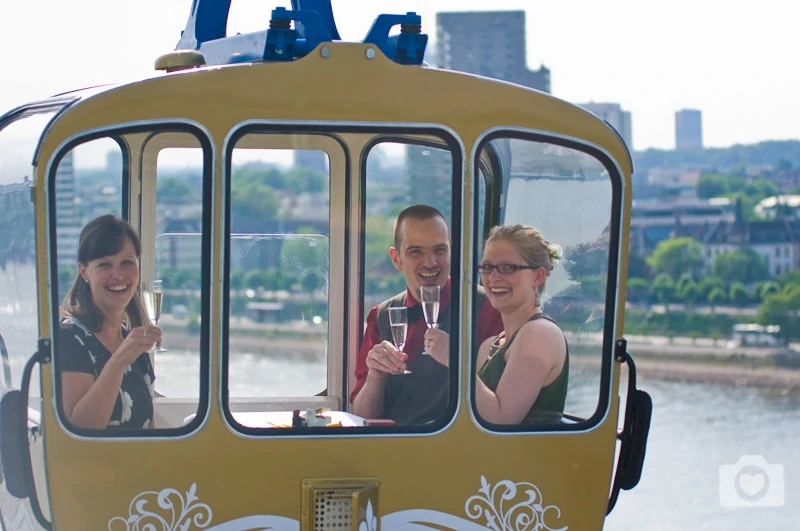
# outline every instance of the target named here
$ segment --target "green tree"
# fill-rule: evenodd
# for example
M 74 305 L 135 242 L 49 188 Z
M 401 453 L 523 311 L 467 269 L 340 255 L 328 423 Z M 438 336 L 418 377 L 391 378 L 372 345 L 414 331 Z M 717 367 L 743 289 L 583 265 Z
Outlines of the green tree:
M 197 198 L 199 194 L 195 190 L 190 184 L 181 178 L 175 177 L 160 177 L 157 183 L 157 197 L 159 203 L 176 204 L 187 203 Z
M 321 288 L 324 284 L 324 279 L 320 273 L 314 270 L 306 270 L 303 274 L 300 280 L 303 288 L 307 291 L 312 292 L 317 290 Z
M 311 268 L 323 271 L 328 271 L 328 239 L 323 235 L 318 235 L 313 227 L 300 227 L 297 235 L 293 235 L 281 244 L 281 267 L 285 270 L 301 271 Z
M 696 190 L 697 196 L 702 199 L 706 199 L 724 196 L 728 191 L 727 183 L 728 177 L 726 176 L 703 173 L 697 181 Z
M 365 264 L 367 270 L 387 268 L 393 268 L 388 251 L 389 247 L 393 246 L 393 218 L 378 216 L 372 216 L 367 218 L 365 226 Z
M 666 304 L 674 298 L 675 290 L 675 284 L 671 276 L 665 272 L 657 276 L 654 281 L 651 290 L 651 295 L 657 300 L 663 304 Z
M 324 192 L 328 186 L 328 176 L 324 174 L 305 168 L 294 168 L 285 173 L 285 180 L 288 190 L 296 194 L 305 192 L 310 193 L 317 193 Z
M 628 278 L 637 277 L 645 279 L 651 277 L 651 272 L 645 257 L 640 254 L 632 251 L 629 255 L 628 266 Z
M 247 273 L 244 278 L 244 286 L 250 289 L 256 290 L 257 289 L 266 286 L 264 275 L 262 271 L 254 270 Z
M 712 312 L 715 311 L 716 307 L 720 304 L 724 303 L 727 299 L 727 295 L 724 289 L 718 287 L 714 287 L 708 295 L 707 300 L 712 309 Z
M 760 324 L 769 325 L 779 325 L 785 337 L 790 339 L 794 339 L 800 336 L 800 297 L 797 293 L 793 294 L 783 292 L 770 294 L 759 307 L 757 314 L 757 319 Z
M 647 296 L 649 284 L 644 278 L 633 277 L 628 279 L 626 290 L 627 299 L 630 301 L 641 301 Z
M 245 272 L 241 270 L 236 270 L 231 273 L 230 278 L 230 289 L 237 292 L 243 289 L 245 285 Z
M 699 286 L 694 281 L 690 280 L 683 284 L 678 293 L 680 298 L 682 299 L 688 311 L 692 311 L 701 294 Z
M 656 275 L 665 273 L 675 278 L 685 273 L 689 274 L 692 278 L 698 278 L 703 267 L 702 246 L 690 237 L 683 237 L 661 241 L 647 260 Z
M 726 292 L 726 285 L 724 281 L 718 277 L 711 275 L 707 275 L 700 280 L 699 285 L 702 297 L 707 299 L 712 291 L 717 288 L 724 293 Z
M 728 251 L 724 251 L 716 255 L 712 263 L 711 270 L 712 275 L 721 278 L 725 283 L 732 284 L 735 282 L 740 282 L 748 284 L 769 279 L 769 273 L 765 259 L 750 248 L 742 248 L 736 250 Z
M 773 281 L 768 281 L 760 283 L 756 286 L 756 293 L 759 299 L 763 300 L 767 298 L 768 296 L 781 291 L 781 287 L 777 282 Z
M 273 189 L 268 186 L 254 182 L 242 183 L 233 182 L 231 196 L 231 202 L 232 222 L 235 227 L 238 221 L 257 219 L 261 220 L 268 219 L 277 219 L 279 212 L 280 202 Z
M 605 275 L 607 271 L 609 242 L 607 235 L 604 235 L 596 241 L 587 243 L 581 243 L 575 246 L 567 248 L 564 253 L 564 264 L 567 271 L 573 279 L 581 279 L 585 277 L 592 276 Z
M 729 297 L 730 301 L 735 305 L 741 308 L 750 299 L 750 295 L 747 289 L 742 282 L 735 282 L 730 286 Z

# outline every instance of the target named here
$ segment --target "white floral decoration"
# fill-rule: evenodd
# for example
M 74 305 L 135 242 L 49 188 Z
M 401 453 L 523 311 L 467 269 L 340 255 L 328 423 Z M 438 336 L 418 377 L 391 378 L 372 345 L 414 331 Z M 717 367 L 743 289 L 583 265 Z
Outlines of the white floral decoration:
M 121 390 L 120 389 L 122 408 L 120 422 L 123 424 L 130 420 L 134 403 L 131 397 L 127 391 Z
M 374 511 L 371 498 L 369 498 L 367 504 L 365 518 L 364 520 L 360 522 L 359 531 L 377 531 L 377 517 L 374 513 Z
M 158 492 L 154 491 L 145 491 L 136 496 L 130 503 L 128 517 L 114 517 L 108 521 L 108 531 L 122 530 L 127 531 L 188 531 L 192 529 L 205 529 L 212 521 L 212 510 L 206 503 L 199 503 L 196 493 L 196 483 L 192 483 L 188 491 L 184 493 L 172 488 L 165 488 Z
M 484 519 L 486 527 L 494 531 L 566 531 L 569 527 L 555 528 L 551 527 L 545 520 L 545 515 L 551 510 L 555 512 L 556 519 L 560 518 L 561 512 L 557 505 L 544 506 L 541 492 L 536 485 L 526 482 L 513 482 L 509 480 L 499 481 L 493 488 L 482 474 L 480 493 L 468 498 L 465 505 L 465 511 L 468 517 L 474 520 Z

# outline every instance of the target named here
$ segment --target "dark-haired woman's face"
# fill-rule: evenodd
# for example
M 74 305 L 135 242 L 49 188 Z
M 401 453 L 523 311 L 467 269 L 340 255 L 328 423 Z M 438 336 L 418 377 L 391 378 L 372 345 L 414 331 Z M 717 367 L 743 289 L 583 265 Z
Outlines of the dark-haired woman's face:
M 134 295 L 137 289 L 139 281 L 139 264 L 134 245 L 127 237 L 123 246 L 116 254 L 89 261 L 86 265 L 79 264 L 79 271 L 84 280 L 88 282 L 94 304 L 107 316 L 118 315 L 123 312 Z

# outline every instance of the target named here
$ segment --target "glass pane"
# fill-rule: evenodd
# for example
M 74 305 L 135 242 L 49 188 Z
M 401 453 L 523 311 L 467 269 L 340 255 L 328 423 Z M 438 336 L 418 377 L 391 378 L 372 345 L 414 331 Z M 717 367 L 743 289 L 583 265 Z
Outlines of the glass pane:
M 274 136 L 253 134 L 242 137 L 235 145 L 231 158 L 230 197 L 231 219 L 230 252 L 230 328 L 228 338 L 228 386 L 231 399 L 296 398 L 312 397 L 326 391 L 328 375 L 329 198 L 330 178 L 328 153 L 320 150 L 266 149 Z
M 5 126 L 0 132 L 0 353 L 3 365 L 0 390 L 20 387 L 20 379 L 24 364 L 36 349 L 38 337 L 38 310 L 37 299 L 34 203 L 30 200 L 34 180 L 32 162 L 40 134 L 52 118 L 54 113 L 44 113 L 24 117 Z M 30 397 L 41 397 L 37 365 L 31 380 Z
M 158 323 L 164 334 L 163 352 L 156 352 L 155 363 L 159 379 L 158 390 L 168 398 L 199 398 L 200 384 L 200 327 L 202 311 L 202 240 L 203 176 L 203 151 L 197 139 L 187 134 L 171 134 L 169 140 L 171 144 L 193 145 L 198 147 L 165 148 L 158 150 L 156 174 L 155 230 L 155 263 L 153 279 L 162 281 L 163 296 L 161 314 Z M 150 142 L 160 143 L 157 135 Z
M 434 138 L 425 143 L 379 142 L 368 151 L 366 166 L 364 260 L 364 298 L 365 328 L 352 377 L 354 384 L 350 397 L 353 413 L 363 417 L 389 420 L 400 426 L 436 426 L 445 421 L 455 398 L 450 387 L 456 358 L 450 357 L 456 341 L 448 342 L 456 317 L 451 311 L 451 235 L 453 204 L 454 157 L 444 141 Z M 386 355 L 372 349 L 384 341 L 388 342 L 393 364 L 380 366 L 366 360 Z M 369 373 L 374 373 L 373 386 L 382 386 L 382 392 L 363 392 Z M 406 307 L 395 314 L 388 309 Z M 435 337 L 439 338 L 437 342 L 425 345 Z M 432 292 L 429 301 L 423 293 Z
M 188 133 L 165 132 L 152 135 L 132 135 L 124 141 L 140 156 L 130 161 L 113 138 L 102 138 L 83 142 L 61 156 L 53 176 L 51 192 L 55 195 L 55 234 L 58 270 L 57 289 L 62 310 L 55 340 L 59 406 L 68 424 L 77 429 L 108 429 L 107 434 L 114 435 L 117 429 L 130 430 L 181 428 L 196 413 L 201 386 L 201 369 L 199 315 L 201 306 L 202 228 L 204 161 L 200 140 Z M 101 372 L 118 366 L 108 364 L 111 359 L 123 360 L 122 383 L 109 415 L 106 404 L 80 402 L 76 391 L 94 383 Z M 138 178 L 131 182 L 125 171 L 133 166 Z M 128 186 L 131 190 L 130 204 L 124 207 Z M 121 220 L 122 213 L 129 213 L 133 223 Z M 174 166 L 175 152 L 183 165 Z M 165 405 L 162 395 L 173 402 Z
M 515 139 L 496 139 L 491 142 L 500 155 L 504 172 L 504 197 L 499 224 L 507 226 L 518 224 L 532 226 L 540 232 L 540 237 L 530 233 L 505 233 L 498 236 L 494 247 L 479 253 L 478 261 L 503 261 L 534 268 L 501 275 L 497 270 L 480 275 L 481 282 L 497 290 L 497 295 L 489 295 L 490 302 L 504 312 L 523 311 L 525 320 L 536 313 L 534 299 L 524 310 L 514 310 L 503 297 L 502 288 L 511 288 L 509 297 L 514 297 L 524 287 L 534 287 L 530 298 L 539 300 L 541 311 L 555 321 L 565 337 L 565 347 L 558 346 L 547 353 L 528 348 L 527 355 L 545 360 L 547 373 L 540 385 L 530 393 L 529 399 L 519 399 L 514 416 L 498 420 L 489 400 L 485 420 L 499 424 L 527 425 L 563 421 L 562 413 L 588 419 L 597 407 L 600 390 L 600 366 L 606 309 L 605 292 L 609 274 L 609 233 L 611 221 L 612 187 L 608 172 L 601 162 L 589 154 L 567 147 L 543 142 Z M 503 390 L 515 384 L 496 361 L 483 365 L 489 351 L 501 353 L 504 360 L 520 346 L 502 346 L 506 339 L 496 342 L 496 349 L 486 345 L 479 355 L 479 373 L 494 397 L 503 397 Z M 561 247 L 561 259 L 553 259 L 557 252 L 552 244 Z M 538 331 L 528 338 L 531 344 L 539 343 L 534 339 Z M 538 268 L 542 268 L 542 278 L 536 277 Z M 515 362 L 517 369 L 525 367 Z M 556 328 L 550 332 L 560 335 Z

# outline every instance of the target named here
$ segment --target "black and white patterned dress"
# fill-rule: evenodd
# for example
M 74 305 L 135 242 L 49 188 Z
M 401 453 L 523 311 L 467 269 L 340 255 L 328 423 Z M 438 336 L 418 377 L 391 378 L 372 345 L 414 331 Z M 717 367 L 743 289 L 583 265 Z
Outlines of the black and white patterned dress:
M 125 370 L 119 392 L 107 428 L 149 428 L 153 417 L 153 399 L 154 395 L 153 384 L 155 377 L 148 353 L 144 352 Z M 61 322 L 55 355 L 59 357 L 61 370 L 90 374 L 97 378 L 112 355 L 102 344 L 96 336 L 75 317 L 68 317 Z M 127 330 L 123 329 L 123 339 L 127 334 Z

